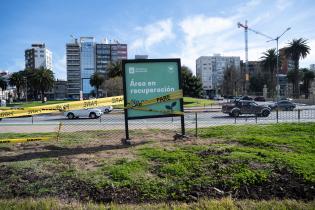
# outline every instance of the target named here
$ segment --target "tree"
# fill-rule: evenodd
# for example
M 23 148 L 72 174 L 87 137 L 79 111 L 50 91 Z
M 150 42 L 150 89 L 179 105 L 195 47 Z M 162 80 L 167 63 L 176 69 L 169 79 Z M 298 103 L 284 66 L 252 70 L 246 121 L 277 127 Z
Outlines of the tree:
M 304 69 L 299 70 L 303 72 L 302 81 L 303 79 L 302 91 L 304 92 L 306 100 L 309 96 L 309 90 L 311 83 L 314 79 L 315 77 L 314 72 L 307 69 L 308 68 L 302 68 Z
M 299 77 L 296 77 L 300 74 L 298 73 L 299 69 L 299 61 L 302 57 L 303 60 L 310 52 L 310 47 L 309 47 L 306 39 L 301 38 L 299 39 L 293 39 L 292 42 L 288 43 L 288 46 L 285 50 L 285 54 L 287 58 L 288 59 L 292 59 L 294 63 L 294 76 L 297 76 L 293 78 L 293 96 L 295 97 L 299 97 Z
M 122 66 L 121 61 L 117 61 L 115 62 L 111 62 L 108 67 L 108 77 L 111 78 L 118 77 L 122 77 Z
M 0 89 L 1 87 L 2 91 L 5 91 L 7 88 L 7 83 L 1 76 L 0 78 Z
M 104 92 L 105 92 L 107 96 L 115 96 L 122 95 L 123 93 L 123 84 L 122 77 L 117 77 L 119 76 L 112 78 L 110 78 L 103 83 L 102 88 Z
M 182 66 L 181 69 L 182 83 L 182 87 L 184 96 L 197 97 L 195 98 L 201 97 L 202 93 L 202 84 L 199 78 L 193 75 L 191 71 L 188 67 L 184 66 Z
M 9 80 L 9 84 L 16 87 L 17 97 L 18 95 L 18 100 L 20 100 L 21 93 L 23 88 L 26 84 L 26 82 L 23 71 L 18 71 L 20 72 L 16 72 L 12 74 Z
M 239 74 L 235 68 L 235 66 L 230 66 L 226 68 L 223 73 L 222 91 L 223 95 L 231 96 L 232 95 L 236 94 L 237 84 L 237 83 L 240 79 L 240 75 Z
M 49 69 L 43 68 L 39 68 L 41 69 L 35 70 L 35 75 L 34 82 L 36 82 L 35 88 L 36 86 L 40 91 L 41 95 L 41 99 L 44 103 L 44 94 L 45 92 L 50 90 L 54 85 L 55 78 L 54 77 L 53 72 Z
M 102 84 L 104 83 L 105 79 L 105 75 L 102 74 L 98 72 L 96 72 L 91 76 L 90 81 L 90 85 L 94 87 L 95 87 L 96 91 L 96 98 L 98 98 L 99 90 Z
M 28 90 L 26 91 L 28 95 L 29 95 L 35 100 L 39 99 L 38 98 L 38 89 L 39 91 L 38 83 L 36 75 L 36 71 L 37 73 L 38 69 L 33 69 L 29 68 L 31 69 L 24 69 L 26 70 L 22 71 L 22 75 L 26 78 L 26 85 Z
M 263 88 L 266 83 L 265 79 L 261 76 L 263 75 L 258 74 L 256 75 L 251 77 L 249 83 L 250 83 L 249 86 L 250 91 L 255 93 L 255 95 L 260 95 L 258 94 L 263 92 Z
M 268 86 L 268 88 L 273 96 L 274 92 L 275 94 L 276 79 L 275 81 L 276 76 L 277 62 L 277 53 L 275 48 L 272 48 L 263 53 L 263 55 L 261 58 L 261 60 L 263 67 L 264 70 L 267 75 L 266 74 L 267 81 L 271 81 L 267 84 Z

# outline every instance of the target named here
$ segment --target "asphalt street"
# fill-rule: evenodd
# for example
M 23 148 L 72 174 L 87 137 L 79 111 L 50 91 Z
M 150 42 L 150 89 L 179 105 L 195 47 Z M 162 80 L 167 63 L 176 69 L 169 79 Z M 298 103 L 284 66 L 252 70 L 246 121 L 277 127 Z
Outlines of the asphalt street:
M 57 130 L 60 123 L 62 123 L 63 132 L 69 132 L 89 130 L 111 130 L 124 129 L 124 117 L 123 113 L 115 112 L 117 113 L 104 114 L 101 118 L 95 119 L 82 118 L 71 120 L 68 119 L 62 115 L 46 115 L 30 117 L 12 118 L 8 118 L 0 120 L 0 133 L 11 132 L 23 133 L 36 132 L 52 132 Z M 272 112 L 268 117 L 257 117 L 248 115 L 248 116 L 243 115 L 237 118 L 234 118 L 222 113 L 217 109 L 194 109 L 198 112 L 185 112 L 185 128 L 196 128 L 196 116 L 197 118 L 197 127 L 205 127 L 219 125 L 247 124 L 264 123 L 291 122 L 308 122 L 315 121 L 315 109 L 309 109 L 289 111 L 278 111 L 278 117 L 276 112 Z M 168 117 L 166 118 L 159 118 L 136 120 L 130 120 L 129 125 L 130 129 L 145 129 L 152 128 L 169 129 L 180 128 L 180 117 Z

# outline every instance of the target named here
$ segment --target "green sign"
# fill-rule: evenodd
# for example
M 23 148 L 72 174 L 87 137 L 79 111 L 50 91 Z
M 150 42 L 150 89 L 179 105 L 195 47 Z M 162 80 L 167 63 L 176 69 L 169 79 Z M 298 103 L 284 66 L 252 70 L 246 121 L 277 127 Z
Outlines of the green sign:
M 124 81 L 124 92 L 125 102 L 130 102 L 133 104 L 138 104 L 146 100 L 163 96 L 180 89 L 180 59 L 148 59 L 146 60 L 127 60 L 123 61 Z M 161 111 L 182 111 L 181 99 L 175 100 L 157 104 L 145 106 L 145 108 Z M 170 115 L 162 112 L 157 112 L 138 110 L 128 109 L 127 116 L 129 119 L 136 118 L 146 118 Z

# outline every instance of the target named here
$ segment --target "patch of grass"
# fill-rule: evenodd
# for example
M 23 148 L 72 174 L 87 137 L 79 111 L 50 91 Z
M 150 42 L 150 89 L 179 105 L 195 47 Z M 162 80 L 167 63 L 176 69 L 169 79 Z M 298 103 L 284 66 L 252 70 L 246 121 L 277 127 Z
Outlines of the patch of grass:
M 142 146 L 122 147 L 118 146 L 119 142 L 112 141 L 103 147 L 111 131 L 98 131 L 63 133 L 60 141 L 42 142 L 34 144 L 30 147 L 8 145 L 13 149 L 7 152 L 5 156 L 16 151 L 23 154 L 18 148 L 28 150 L 34 146 L 33 155 L 51 150 L 51 155 L 55 150 L 60 156 L 43 157 L 12 162 L 0 163 L 0 192 L 8 197 L 21 196 L 55 196 L 59 192 L 65 192 L 61 197 L 67 196 L 71 199 L 79 199 L 93 201 L 103 201 L 107 199 L 117 202 L 126 202 L 120 198 L 132 194 L 132 202 L 185 201 L 194 201 L 201 197 L 222 197 L 221 190 L 225 195 L 238 196 L 248 198 L 271 199 L 280 194 L 279 198 L 294 198 L 309 199 L 315 182 L 314 173 L 315 168 L 313 135 L 315 123 L 294 124 L 222 126 L 200 129 L 201 138 L 183 142 L 163 141 L 156 141 L 155 136 L 167 131 L 153 129 L 149 131 L 137 130 L 132 133 L 136 136 L 143 136 L 149 142 Z M 285 209 L 287 204 L 273 204 L 278 205 Z M 294 186 L 290 187 L 290 180 L 293 180 Z M 19 137 L 26 134 L 12 134 Z M 283 195 L 288 190 L 292 194 Z M 203 204 L 198 204 L 199 208 L 203 209 Z M 94 147 L 101 148 L 96 150 L 91 151 Z M 256 206 L 250 200 L 249 205 Z
M 145 161 L 135 160 L 129 160 L 124 158 L 119 160 L 114 164 L 110 166 L 106 166 L 102 169 L 106 171 L 112 180 L 118 183 L 120 182 L 124 184 L 130 184 L 130 180 L 131 181 L 140 177 L 146 171 L 147 165 Z
M 216 103 L 215 102 L 215 101 L 207 99 L 201 99 L 189 97 L 185 97 L 183 98 L 184 104 L 184 106 L 187 107 L 199 107 L 208 106 Z
M 234 146 L 231 156 L 232 159 L 254 160 L 272 163 L 277 161 L 290 167 L 297 173 L 302 175 L 307 180 L 315 182 L 315 123 L 294 123 L 290 124 L 264 125 L 221 126 L 213 128 L 206 128 L 200 130 L 199 136 L 203 138 L 220 138 L 239 143 L 239 146 Z
M 183 210 L 196 209 L 219 210 L 223 210 L 227 209 L 232 210 L 236 210 L 240 209 L 245 210 L 267 210 L 272 209 L 293 210 L 297 209 L 310 210 L 314 209 L 315 203 L 314 201 L 310 202 L 306 202 L 293 200 L 273 200 L 265 201 L 245 200 L 237 201 L 230 198 L 225 198 L 216 200 L 214 199 L 201 199 L 196 202 L 188 203 L 165 203 L 143 204 L 117 204 L 113 203 L 107 204 L 99 204 L 88 202 L 89 203 L 84 203 L 76 201 L 68 202 L 54 198 L 47 198 L 37 199 L 29 198 L 27 199 L 6 199 L 0 200 L 0 209 L 12 210 L 31 209 L 52 210 L 50 209 L 71 210 L 95 209 L 102 210 L 110 209 L 117 210 L 127 209 L 140 210 L 144 209 L 153 210 L 179 209 Z

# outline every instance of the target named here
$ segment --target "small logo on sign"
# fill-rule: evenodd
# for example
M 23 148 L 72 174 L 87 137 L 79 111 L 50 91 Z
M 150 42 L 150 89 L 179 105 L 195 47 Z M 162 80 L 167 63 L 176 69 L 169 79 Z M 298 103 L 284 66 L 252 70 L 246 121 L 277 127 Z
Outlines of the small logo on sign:
M 175 69 L 174 71 L 174 66 L 168 66 L 168 72 L 170 73 L 174 73 Z
M 129 74 L 134 74 L 135 70 L 135 68 L 133 67 L 129 67 Z

